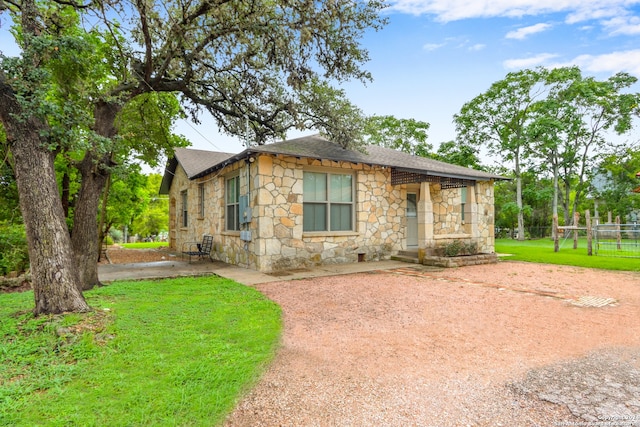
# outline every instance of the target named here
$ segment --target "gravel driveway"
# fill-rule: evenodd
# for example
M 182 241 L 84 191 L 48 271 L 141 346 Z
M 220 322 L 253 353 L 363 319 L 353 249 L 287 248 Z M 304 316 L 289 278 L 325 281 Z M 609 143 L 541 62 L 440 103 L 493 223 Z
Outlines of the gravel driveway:
M 264 284 L 255 286 L 282 307 L 285 325 L 281 350 L 256 387 L 247 394 L 227 420 L 227 426 L 517 426 L 592 425 L 640 425 L 640 274 L 620 273 L 570 267 L 511 262 L 434 271 L 411 268 Z

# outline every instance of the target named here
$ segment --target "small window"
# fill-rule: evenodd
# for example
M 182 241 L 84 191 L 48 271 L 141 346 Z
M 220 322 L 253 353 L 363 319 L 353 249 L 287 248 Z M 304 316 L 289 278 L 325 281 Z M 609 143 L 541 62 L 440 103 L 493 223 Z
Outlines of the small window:
M 406 216 L 414 218 L 417 217 L 417 194 L 415 193 L 407 193 L 407 205 Z
M 202 184 L 199 184 L 199 214 L 200 218 L 204 218 L 205 214 L 205 190 L 204 183 L 200 183 Z
M 303 183 L 303 231 L 348 231 L 353 230 L 353 176 L 349 174 L 333 174 L 313 172 L 304 172 Z
M 236 231 L 240 229 L 239 218 L 239 199 L 240 193 L 239 176 L 237 176 L 226 179 L 226 229 L 229 230 Z
M 462 187 L 461 190 L 461 220 L 464 224 L 465 220 L 465 209 L 467 201 L 467 187 Z
M 188 195 L 187 190 L 185 190 L 181 192 L 181 209 L 182 223 L 182 227 L 188 227 Z

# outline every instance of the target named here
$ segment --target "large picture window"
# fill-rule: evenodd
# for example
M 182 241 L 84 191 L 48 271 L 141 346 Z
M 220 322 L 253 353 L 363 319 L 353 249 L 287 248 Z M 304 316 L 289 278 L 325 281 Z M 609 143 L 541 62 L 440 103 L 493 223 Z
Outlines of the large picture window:
M 349 174 L 339 174 L 315 172 L 304 172 L 303 185 L 303 231 L 353 231 L 353 176 Z
M 240 229 L 239 224 L 239 198 L 240 194 L 239 175 L 226 179 L 226 229 L 229 230 L 236 231 Z

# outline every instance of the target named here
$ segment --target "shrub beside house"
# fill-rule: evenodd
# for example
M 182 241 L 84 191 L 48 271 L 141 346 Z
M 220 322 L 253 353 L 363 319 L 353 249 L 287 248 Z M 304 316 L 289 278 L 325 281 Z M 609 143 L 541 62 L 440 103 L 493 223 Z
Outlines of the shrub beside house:
M 185 242 L 200 241 L 205 233 L 214 237 L 213 257 L 224 262 L 265 272 L 327 264 L 386 259 L 402 250 L 421 249 L 428 254 L 456 240 L 477 248 L 479 253 L 494 253 L 494 209 L 493 182 L 501 176 L 411 155 L 377 146 L 366 147 L 365 152 L 348 150 L 319 136 L 310 136 L 251 148 L 237 154 L 178 148 L 169 160 L 160 191 L 170 197 L 170 221 L 169 246 L 179 252 Z

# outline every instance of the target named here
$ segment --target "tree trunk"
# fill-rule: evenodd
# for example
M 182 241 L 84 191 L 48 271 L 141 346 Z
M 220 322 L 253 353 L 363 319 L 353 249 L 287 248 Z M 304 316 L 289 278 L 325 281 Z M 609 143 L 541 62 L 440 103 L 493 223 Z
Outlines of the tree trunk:
M 520 168 L 520 163 L 518 157 L 516 156 L 515 166 L 516 186 L 516 200 L 518 211 L 517 219 L 518 221 L 518 238 L 517 240 L 521 241 L 525 240 L 524 225 L 524 214 L 522 196 L 522 180 Z
M 20 205 L 26 230 L 35 303 L 34 314 L 53 314 L 67 312 L 85 312 L 91 310 L 79 289 L 79 280 L 73 261 L 71 245 L 55 174 L 54 161 L 54 153 L 48 150 L 46 143 L 40 139 L 40 132 L 46 129 L 46 124 L 29 115 L 23 111 L 10 87 L 0 82 L 0 119 L 3 123 L 14 160 L 15 175 L 19 193 Z
M 553 167 L 553 191 L 552 212 L 553 218 L 557 218 L 558 213 L 558 209 L 559 187 L 558 189 L 559 182 L 558 178 L 559 174 L 558 166 L 557 162 L 554 162 Z M 556 227 L 552 227 L 552 236 L 555 240 L 556 237 L 557 229 Z
M 72 235 L 71 237 L 75 260 L 82 290 L 86 290 L 101 285 L 98 275 L 98 263 L 100 247 L 99 242 L 97 220 L 99 201 L 107 178 L 106 173 L 101 167 L 102 162 L 95 161 L 91 152 L 87 152 L 78 166 L 82 179 L 81 186 L 76 203 Z
M 571 217 L 572 213 L 570 209 L 570 201 L 571 193 L 570 195 L 571 187 L 569 181 L 565 179 L 564 182 L 564 198 L 563 202 L 564 212 L 564 217 L 565 225 L 571 225 Z
M 76 203 L 72 236 L 72 241 L 76 265 L 79 273 L 82 289 L 90 289 L 101 284 L 98 275 L 98 261 L 100 253 L 100 243 L 98 225 L 98 209 L 103 191 L 110 174 L 110 168 L 112 167 L 110 154 L 104 154 L 98 158 L 93 151 L 88 151 L 78 167 L 82 178 L 82 182 Z M 94 132 L 105 138 L 111 139 L 116 135 L 115 122 L 117 115 L 121 108 L 119 105 L 101 102 L 96 105 L 94 112 L 95 116 Z
M 61 200 L 63 208 L 63 211 L 65 218 L 69 218 L 69 210 L 71 206 L 70 199 L 70 179 L 69 175 L 66 171 L 63 175 L 61 182 Z
M 111 225 L 109 223 L 105 229 L 105 223 L 106 213 L 107 207 L 111 184 L 111 174 L 109 174 L 106 181 L 102 196 L 102 200 L 100 209 L 98 225 L 98 244 L 100 249 L 104 244 L 105 238 L 110 229 Z M 100 262 L 102 254 L 102 250 L 99 250 L 98 262 Z

